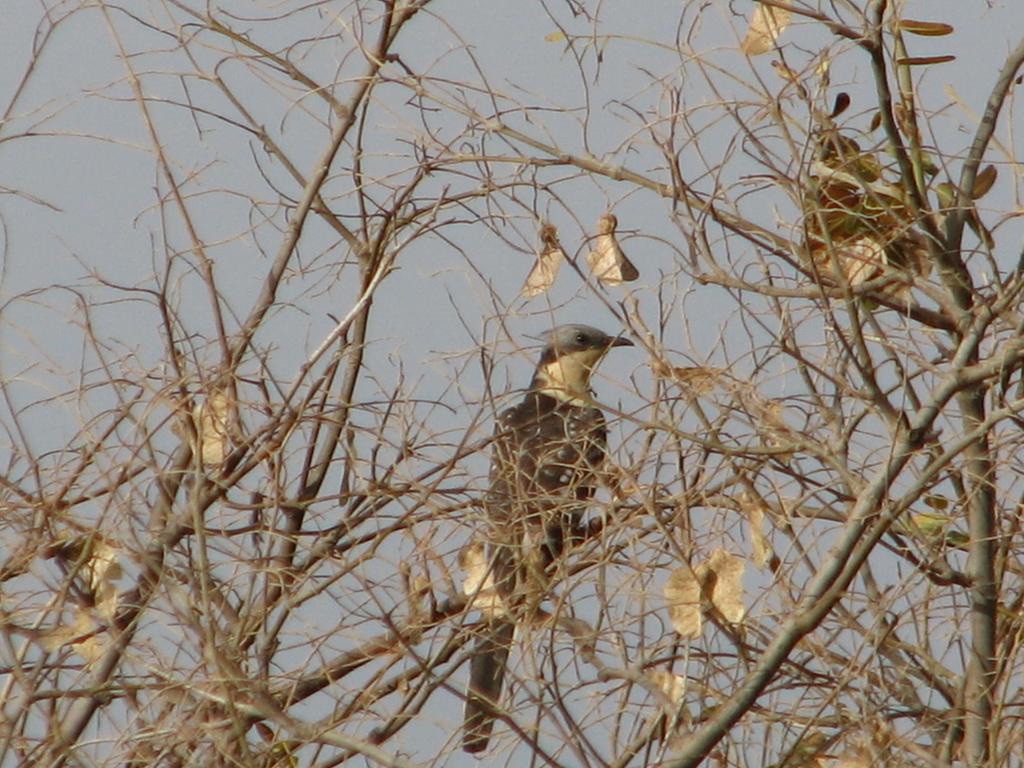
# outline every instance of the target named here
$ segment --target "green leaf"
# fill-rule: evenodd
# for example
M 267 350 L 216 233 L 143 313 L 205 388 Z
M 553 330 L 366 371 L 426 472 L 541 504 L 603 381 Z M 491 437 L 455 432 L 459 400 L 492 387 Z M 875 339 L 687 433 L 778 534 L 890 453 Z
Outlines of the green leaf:
M 911 519 L 914 524 L 924 535 L 930 539 L 935 539 L 941 537 L 949 523 L 949 517 L 945 515 L 930 513 L 917 513 L 911 515 Z

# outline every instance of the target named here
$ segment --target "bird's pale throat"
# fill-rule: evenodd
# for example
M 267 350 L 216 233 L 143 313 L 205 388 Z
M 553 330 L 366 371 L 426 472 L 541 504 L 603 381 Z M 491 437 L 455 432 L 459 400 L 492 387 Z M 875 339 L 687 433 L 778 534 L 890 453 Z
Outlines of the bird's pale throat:
M 595 367 L 604 354 L 606 350 L 583 350 L 560 355 L 553 360 L 542 364 L 538 367 L 535 380 L 537 390 L 563 401 L 588 401 L 590 397 L 589 385 L 590 377 Z

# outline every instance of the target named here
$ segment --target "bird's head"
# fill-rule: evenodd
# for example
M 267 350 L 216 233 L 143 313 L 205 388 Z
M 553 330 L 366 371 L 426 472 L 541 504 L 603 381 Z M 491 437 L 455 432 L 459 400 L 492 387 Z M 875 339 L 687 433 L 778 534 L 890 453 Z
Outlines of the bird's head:
M 569 324 L 555 327 L 546 339 L 546 345 L 541 354 L 531 388 L 561 400 L 586 402 L 589 398 L 589 383 L 591 374 L 605 354 L 613 347 L 634 345 L 629 339 L 621 336 L 611 336 L 591 326 L 580 324 Z

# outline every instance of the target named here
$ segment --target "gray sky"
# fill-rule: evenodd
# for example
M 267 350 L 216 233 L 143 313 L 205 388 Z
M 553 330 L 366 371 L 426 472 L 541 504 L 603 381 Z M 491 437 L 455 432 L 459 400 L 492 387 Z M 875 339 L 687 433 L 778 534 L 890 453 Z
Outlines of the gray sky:
M 166 273 L 199 369 L 219 359 L 210 307 L 181 219 L 162 200 L 168 193 L 114 38 L 101 11 L 91 7 L 58 26 L 0 131 L 0 219 L 4 270 L 0 293 L 0 370 L 34 453 L 62 452 L 71 436 L 115 402 L 115 391 L 89 388 L 113 375 L 160 390 L 169 376 L 159 316 L 149 291 Z M 582 320 L 618 333 L 617 303 L 634 301 L 639 315 L 655 328 L 661 303 L 670 306 L 664 346 L 676 364 L 712 363 L 749 377 L 758 363 L 747 354 L 749 334 L 770 339 L 772 328 L 743 328 L 735 304 L 721 289 L 695 286 L 682 268 L 688 258 L 686 218 L 671 219 L 669 202 L 634 186 L 553 168 L 536 173 L 553 194 L 535 195 L 528 175 L 517 194 L 442 212 L 439 228 L 404 249 L 376 297 L 362 398 L 383 398 L 404 375 L 403 395 L 442 401 L 454 410 L 409 407 L 453 443 L 475 413 L 453 409 L 467 401 L 486 411 L 478 343 L 498 353 L 492 388 L 499 393 L 527 384 L 533 351 L 512 354 L 554 323 Z M 433 18 L 416 19 L 399 47 L 404 65 L 435 78 L 435 92 L 488 113 L 499 102 L 506 123 L 573 152 L 662 178 L 661 161 L 645 133 L 669 112 L 668 89 L 683 82 L 683 111 L 700 131 L 698 141 L 681 148 L 686 181 L 705 193 L 720 184 L 752 190 L 738 207 L 789 235 L 796 211 L 748 157 L 735 122 L 723 117 L 720 103 L 753 103 L 759 97 L 745 82 L 757 78 L 769 92 L 781 87 L 767 56 L 749 62 L 735 51 L 750 3 L 603 3 L 597 29 L 569 16 L 567 4 L 513 2 L 441 2 L 430 7 Z M 163 150 L 187 194 L 190 213 L 214 266 L 231 332 L 247 314 L 280 243 L 287 218 L 278 205 L 278 191 L 293 200 L 302 192 L 277 161 L 266 158 L 258 138 L 230 122 L 239 118 L 209 80 L 200 80 L 170 34 L 187 15 L 156 0 L 133 0 L 108 15 L 141 80 Z M 956 52 L 957 61 L 920 70 L 920 99 L 939 116 L 931 123 L 946 150 L 965 149 L 998 69 L 1023 26 L 1018 4 L 923 0 L 907 4 L 906 16 L 948 21 L 957 28 L 950 38 L 912 38 L 915 55 Z M 272 372 L 285 386 L 350 306 L 356 291 L 355 270 L 341 265 L 346 250 L 332 231 L 312 216 L 277 309 L 257 338 Z M 461 137 L 466 117 L 436 107 L 422 114 L 401 84 L 380 85 L 364 138 L 363 168 L 378 203 L 385 207 L 392 182 L 410 177 L 417 143 L 432 152 L 449 140 L 466 153 L 500 155 L 509 149 L 497 135 Z M 294 61 L 321 83 L 352 78 L 364 65 L 350 47 L 351 6 L 332 2 L 287 16 L 303 4 L 236 1 L 215 4 L 219 14 L 272 49 L 322 35 L 338 42 L 303 42 L 292 51 Z M 326 142 L 324 102 L 285 78 L 269 84 L 212 43 L 196 47 L 196 66 L 227 81 L 304 174 L 310 174 Z M 583 255 L 598 216 L 610 208 L 619 218 L 623 247 L 640 269 L 641 279 L 629 288 L 600 288 L 565 267 L 550 294 L 525 302 L 516 295 L 530 267 L 538 215 L 556 223 L 568 253 Z M 7 0 L 0 32 L 0 105 L 10 103 L 28 62 L 42 7 L 35 0 Z M 603 400 L 628 412 L 641 408 L 652 382 L 640 348 L 609 360 L 597 385 Z M 848 122 L 864 130 L 872 112 L 870 71 L 848 48 L 832 63 L 830 95 L 844 89 L 854 96 Z M 344 149 L 324 195 L 340 214 L 354 217 L 350 153 Z M 826 39 L 819 30 L 797 23 L 781 39 L 790 65 L 803 65 Z M 1020 210 L 1016 171 L 1006 168 L 991 198 L 993 208 Z M 443 169 L 419 193 L 473 189 L 479 181 Z M 84 340 L 82 302 L 90 303 L 92 329 L 112 374 Z M 1018 122 L 1006 119 L 998 133 L 1008 156 L 1017 154 Z M 573 35 L 594 35 L 591 47 L 577 38 L 578 67 L 549 12 Z M 755 263 L 739 241 L 715 243 L 739 263 Z M 1021 226 L 1007 221 L 1000 243 L 1019 244 Z M 711 75 L 704 80 L 686 54 L 703 54 Z M 786 378 L 765 381 L 768 395 L 786 394 Z M 0 459 L 6 460 L 17 437 L 0 440 Z M 743 118 L 758 126 L 758 109 L 742 105 Z M 997 253 L 1004 268 L 1016 261 L 1015 251 Z M 612 440 L 638 439 L 628 424 Z M 166 415 L 168 404 L 154 400 L 154 413 Z M 470 465 L 483 476 L 483 459 Z

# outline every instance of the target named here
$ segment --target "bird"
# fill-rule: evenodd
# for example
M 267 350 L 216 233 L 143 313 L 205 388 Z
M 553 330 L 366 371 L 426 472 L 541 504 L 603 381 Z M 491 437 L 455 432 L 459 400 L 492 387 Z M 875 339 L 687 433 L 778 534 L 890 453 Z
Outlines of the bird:
M 484 542 L 486 582 L 503 607 L 494 608 L 494 600 L 482 599 L 482 630 L 472 652 L 464 712 L 462 749 L 471 754 L 486 750 L 494 724 L 494 710 L 499 706 L 508 656 L 514 635 L 516 615 L 526 615 L 542 600 L 553 568 L 569 542 L 582 537 L 581 517 L 594 493 L 607 452 L 607 430 L 604 414 L 596 404 L 590 389 L 590 375 L 611 348 L 634 345 L 627 337 L 610 335 L 583 323 L 555 326 L 546 340 L 529 387 L 521 401 L 501 413 L 496 420 L 487 493 L 483 501 L 489 530 Z

